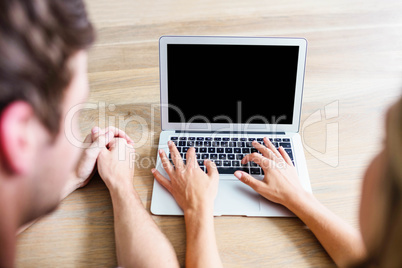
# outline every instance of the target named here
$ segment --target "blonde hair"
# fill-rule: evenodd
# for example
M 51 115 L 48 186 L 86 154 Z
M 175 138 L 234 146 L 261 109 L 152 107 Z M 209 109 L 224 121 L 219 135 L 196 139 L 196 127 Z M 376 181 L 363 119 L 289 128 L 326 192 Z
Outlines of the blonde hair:
M 383 225 L 377 233 L 380 237 L 380 243 L 374 247 L 374 252 L 369 252 L 370 255 L 366 266 L 391 267 L 402 267 L 402 97 L 389 111 L 387 118 L 386 129 L 387 134 L 385 147 L 386 159 L 387 163 L 385 176 L 381 183 L 379 191 L 384 202 L 384 216 Z

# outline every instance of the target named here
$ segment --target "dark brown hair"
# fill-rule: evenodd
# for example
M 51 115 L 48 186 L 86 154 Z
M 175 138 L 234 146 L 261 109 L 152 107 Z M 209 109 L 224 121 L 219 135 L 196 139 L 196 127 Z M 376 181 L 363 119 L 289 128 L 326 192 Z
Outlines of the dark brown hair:
M 61 104 L 63 100 L 64 92 L 72 79 L 72 71 L 69 66 L 69 61 L 76 52 L 89 48 L 94 41 L 95 37 L 93 28 L 89 20 L 82 0 L 1 0 L 0 5 L 0 113 L 12 102 L 20 100 L 27 102 L 31 105 L 36 115 L 51 134 L 58 134 L 61 116 Z

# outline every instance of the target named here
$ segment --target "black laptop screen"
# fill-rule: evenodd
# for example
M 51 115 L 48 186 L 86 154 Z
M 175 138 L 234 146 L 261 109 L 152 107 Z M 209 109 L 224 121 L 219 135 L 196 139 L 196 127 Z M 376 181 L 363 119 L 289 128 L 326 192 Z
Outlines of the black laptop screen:
M 168 103 L 174 108 L 169 108 L 168 119 L 170 123 L 229 123 L 239 123 L 258 124 L 262 123 L 279 124 L 292 124 L 293 116 L 299 46 L 230 45 L 209 45 L 167 44 Z

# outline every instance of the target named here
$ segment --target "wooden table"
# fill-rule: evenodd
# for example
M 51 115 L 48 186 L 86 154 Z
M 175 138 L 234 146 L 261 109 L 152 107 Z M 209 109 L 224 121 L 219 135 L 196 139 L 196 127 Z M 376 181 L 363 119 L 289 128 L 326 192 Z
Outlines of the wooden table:
M 158 39 L 161 35 L 287 36 L 307 38 L 308 48 L 301 130 L 313 192 L 320 201 L 348 222 L 357 227 L 361 179 L 368 162 L 380 148 L 383 134 L 384 110 L 401 94 L 402 78 L 402 2 L 365 0 L 307 1 L 215 1 L 177 1 L 87 0 L 89 12 L 98 33 L 98 40 L 89 55 L 89 76 L 91 91 L 89 102 L 96 104 L 97 109 L 85 111 L 81 117 L 81 129 L 86 135 L 94 125 L 119 125 L 125 118 L 126 126 L 120 124 L 138 144 L 135 175 L 133 183 L 148 211 L 150 206 L 153 178 L 150 171 L 156 158 L 156 146 L 160 130 L 159 111 L 156 107 L 159 102 Z M 17 267 L 113 267 L 117 265 L 115 252 L 112 205 L 108 191 L 99 177 L 95 177 L 88 186 L 75 192 L 63 201 L 57 211 L 41 219 L 18 237 Z M 288 267 L 333 266 L 333 263 L 309 229 L 298 218 L 270 218 L 216 217 L 215 222 L 217 241 L 222 260 L 226 267 Z M 172 243 L 182 265 L 185 257 L 185 233 L 183 217 L 152 216 Z

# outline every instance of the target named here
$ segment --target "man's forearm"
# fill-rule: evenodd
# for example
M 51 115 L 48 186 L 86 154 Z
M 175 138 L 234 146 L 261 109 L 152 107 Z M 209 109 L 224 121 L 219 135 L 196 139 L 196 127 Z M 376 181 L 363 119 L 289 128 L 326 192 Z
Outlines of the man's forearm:
M 303 193 L 289 204 L 288 207 L 293 212 L 306 224 L 315 235 L 327 252 L 332 258 L 337 265 L 343 267 L 360 261 L 366 257 L 366 250 L 360 232 L 351 226 L 325 207 L 310 193 Z
M 222 267 L 222 265 L 217 247 L 214 229 L 214 220 L 212 211 L 204 210 L 187 212 L 185 214 L 186 230 L 187 240 L 186 263 L 186 267 Z
M 111 191 L 113 206 L 115 227 L 116 247 L 118 262 L 119 266 L 126 267 L 178 267 L 178 263 L 175 252 L 170 243 L 157 226 L 149 214 L 145 209 L 135 190 L 131 187 L 128 189 L 123 187 L 120 189 L 115 189 Z

